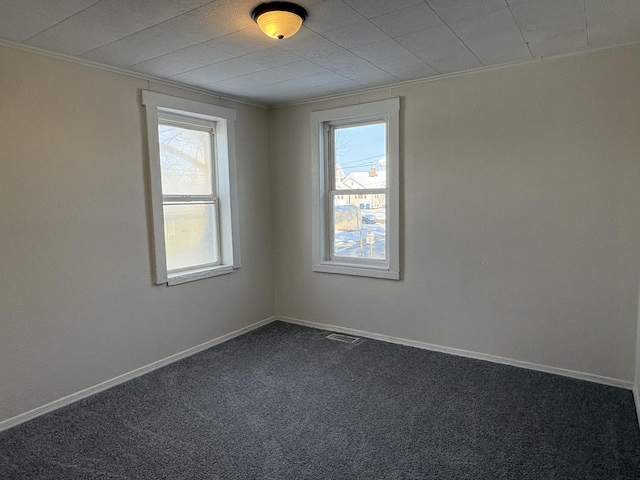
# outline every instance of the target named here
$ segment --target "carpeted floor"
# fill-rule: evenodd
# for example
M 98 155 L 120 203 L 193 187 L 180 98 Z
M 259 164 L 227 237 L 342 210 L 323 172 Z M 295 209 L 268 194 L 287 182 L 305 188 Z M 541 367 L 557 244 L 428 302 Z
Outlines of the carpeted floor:
M 169 366 L 19 426 L 0 434 L 0 479 L 257 479 L 292 480 L 315 479 L 418 479 L 443 480 L 640 479 L 640 435 L 631 391 L 576 380 L 365 339 L 351 345 L 325 339 L 328 332 L 277 322 Z

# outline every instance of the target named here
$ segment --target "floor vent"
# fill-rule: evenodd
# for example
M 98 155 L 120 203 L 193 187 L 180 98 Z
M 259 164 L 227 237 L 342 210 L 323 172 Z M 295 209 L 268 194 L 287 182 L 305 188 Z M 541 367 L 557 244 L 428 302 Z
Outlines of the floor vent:
M 354 343 L 359 340 L 359 338 L 341 334 L 333 333 L 329 335 L 326 338 L 333 340 L 342 342 L 347 343 Z

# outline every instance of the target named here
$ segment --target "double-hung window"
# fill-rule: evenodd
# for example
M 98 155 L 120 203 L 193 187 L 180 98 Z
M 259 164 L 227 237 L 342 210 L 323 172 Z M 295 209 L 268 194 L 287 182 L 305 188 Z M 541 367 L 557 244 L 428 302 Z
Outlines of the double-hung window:
M 177 284 L 231 272 L 239 266 L 239 248 L 237 238 L 237 219 L 235 186 L 234 137 L 235 112 L 229 109 L 146 91 L 142 93 L 147 116 L 154 230 L 155 268 L 156 283 Z
M 313 168 L 313 271 L 335 273 L 393 279 L 399 279 L 399 98 L 315 112 L 311 114 Z

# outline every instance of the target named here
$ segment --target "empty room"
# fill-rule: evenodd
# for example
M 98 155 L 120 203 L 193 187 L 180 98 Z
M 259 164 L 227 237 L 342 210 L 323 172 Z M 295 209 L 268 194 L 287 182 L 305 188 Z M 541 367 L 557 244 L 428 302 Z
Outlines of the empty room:
M 162 479 L 349 480 L 640 479 L 640 2 L 633 0 L 307 0 L 262 3 L 258 0 L 0 0 L 0 479 Z

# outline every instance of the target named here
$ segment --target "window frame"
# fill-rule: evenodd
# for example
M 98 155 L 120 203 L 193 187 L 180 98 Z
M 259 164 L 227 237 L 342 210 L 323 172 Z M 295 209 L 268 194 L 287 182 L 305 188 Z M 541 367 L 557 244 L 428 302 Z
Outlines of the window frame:
M 312 270 L 318 272 L 352 275 L 396 280 L 400 280 L 400 206 L 399 183 L 400 166 L 399 123 L 400 99 L 396 97 L 391 99 L 312 112 L 311 117 L 312 185 Z M 333 198 L 337 193 L 344 194 L 343 190 L 338 191 L 334 190 L 335 170 L 331 150 L 330 132 L 332 126 L 357 125 L 370 123 L 383 120 L 386 124 L 387 141 L 386 162 L 387 188 L 385 229 L 386 255 L 385 260 L 333 256 L 332 222 L 333 218 Z M 351 190 L 352 194 L 379 193 L 378 189 Z
M 144 90 L 142 94 L 142 103 L 146 109 L 151 203 L 153 230 L 154 270 L 153 275 L 155 284 L 175 285 L 229 273 L 241 267 L 237 197 L 235 146 L 235 110 L 228 108 L 180 98 Z M 210 264 L 172 271 L 167 270 L 164 217 L 164 198 L 162 184 L 158 126 L 163 123 L 162 118 L 181 118 L 185 126 L 190 119 L 194 125 L 210 125 L 214 133 L 212 140 L 212 191 L 217 211 L 218 246 L 220 251 L 220 263 L 215 265 Z M 176 198 L 174 194 L 165 197 Z

